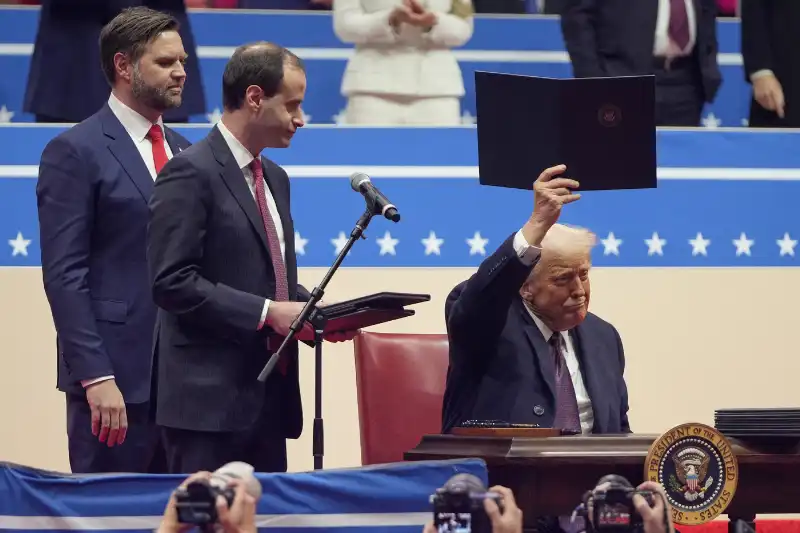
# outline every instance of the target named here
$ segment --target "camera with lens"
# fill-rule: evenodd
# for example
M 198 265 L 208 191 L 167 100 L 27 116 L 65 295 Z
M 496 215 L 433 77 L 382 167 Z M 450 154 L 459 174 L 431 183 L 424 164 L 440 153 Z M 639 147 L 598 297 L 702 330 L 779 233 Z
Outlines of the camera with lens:
M 261 497 L 262 491 L 261 485 L 254 475 L 254 469 L 251 465 L 241 462 L 232 462 L 224 465 L 213 473 L 208 480 L 202 479 L 197 479 L 187 484 L 186 488 L 180 488 L 175 492 L 176 507 L 179 523 L 196 525 L 201 529 L 208 530 L 219 521 L 216 504 L 219 495 L 223 497 L 229 509 L 234 502 L 235 496 L 235 489 L 231 485 L 234 480 L 240 481 L 248 494 L 257 500 Z
M 190 483 L 184 488 L 178 489 L 175 494 L 178 519 L 179 523 L 192 524 L 198 526 L 206 526 L 214 524 L 218 521 L 216 506 L 217 496 L 222 495 L 225 499 L 229 508 L 232 504 L 234 499 L 234 490 L 229 487 L 224 487 L 206 480 L 197 480 Z
M 470 474 L 457 474 L 431 496 L 430 500 L 433 506 L 434 520 L 434 525 L 438 533 L 491 533 L 492 526 L 484 507 L 484 501 L 488 498 L 494 499 L 501 511 L 503 510 L 501 495 L 493 492 L 488 492 L 479 478 Z
M 584 498 L 584 510 L 592 515 L 587 526 L 587 530 L 598 532 L 643 532 L 643 521 L 633 502 L 633 495 L 640 494 L 650 506 L 654 505 L 656 495 L 653 491 L 636 489 L 623 477 L 616 475 L 606 475 L 598 481 L 597 486 L 607 485 L 603 488 L 589 491 Z

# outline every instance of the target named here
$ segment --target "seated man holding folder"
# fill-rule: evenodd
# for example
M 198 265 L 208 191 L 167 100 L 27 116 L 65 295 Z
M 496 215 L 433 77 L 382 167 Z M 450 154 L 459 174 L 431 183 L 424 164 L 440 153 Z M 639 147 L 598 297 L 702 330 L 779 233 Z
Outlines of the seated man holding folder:
M 534 185 L 534 211 L 522 229 L 508 237 L 495 253 L 485 259 L 472 277 L 454 288 L 448 297 L 445 310 L 450 347 L 450 361 L 443 407 L 443 434 L 469 420 L 530 424 L 561 429 L 571 433 L 629 433 L 627 389 L 623 375 L 625 360 L 620 336 L 614 327 L 588 311 L 590 291 L 589 274 L 594 235 L 586 230 L 556 224 L 563 205 L 576 201 L 581 196 L 569 190 L 578 187 L 578 182 L 561 176 L 567 167 L 561 165 L 544 170 Z

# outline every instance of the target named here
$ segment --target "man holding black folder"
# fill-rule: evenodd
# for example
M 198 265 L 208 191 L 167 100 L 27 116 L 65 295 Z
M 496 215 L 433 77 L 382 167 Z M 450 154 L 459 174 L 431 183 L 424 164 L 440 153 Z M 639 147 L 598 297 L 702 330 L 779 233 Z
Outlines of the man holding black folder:
M 595 236 L 586 230 L 556 224 L 563 206 L 579 199 L 580 195 L 573 192 L 579 182 L 561 176 L 567 167 L 560 165 L 544 170 L 534 185 L 534 211 L 522 228 L 503 242 L 494 254 L 485 259 L 472 277 L 454 288 L 447 299 L 445 311 L 450 348 L 450 361 L 443 407 L 443 434 L 469 420 L 532 424 L 561 429 L 569 433 L 629 433 L 627 389 L 623 375 L 625 362 L 620 336 L 614 327 L 588 311 L 590 293 L 589 272 Z
M 163 428 L 170 473 L 210 472 L 231 461 L 246 461 L 259 472 L 279 472 L 287 470 L 286 438 L 299 438 L 303 425 L 296 343 L 290 343 L 265 384 L 257 379 L 269 356 L 279 347 L 310 295 L 298 282 L 288 176 L 282 168 L 262 155 L 262 149 L 288 147 L 295 132 L 304 125 L 301 111 L 307 82 L 301 59 L 275 44 L 261 42 L 239 46 L 227 64 L 223 76 L 223 117 L 205 138 L 169 161 L 158 176 L 151 200 L 148 233 L 148 259 L 155 303 L 160 307 L 156 346 L 159 388 L 156 423 Z M 312 339 L 308 325 L 298 335 L 299 341 Z M 326 340 L 346 340 L 354 335 L 347 332 Z

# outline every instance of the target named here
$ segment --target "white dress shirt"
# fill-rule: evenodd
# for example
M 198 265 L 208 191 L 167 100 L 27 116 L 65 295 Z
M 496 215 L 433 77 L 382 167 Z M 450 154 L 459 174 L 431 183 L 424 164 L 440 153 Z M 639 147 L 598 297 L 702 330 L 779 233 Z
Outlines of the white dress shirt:
M 670 57 L 687 56 L 691 54 L 696 41 L 697 27 L 693 0 L 685 0 L 690 36 L 689 42 L 685 49 L 681 49 L 669 38 L 670 6 L 670 0 L 659 0 L 653 55 L 657 57 Z
M 592 405 L 581 373 L 573 342 L 567 331 L 559 333 L 563 336 L 565 342 L 564 355 L 576 395 L 582 432 L 584 434 L 590 434 L 593 428 L 594 422 Z M 542 249 L 529 244 L 524 237 L 520 229 L 514 237 L 513 244 L 514 249 L 521 261 L 526 265 L 532 265 L 540 255 Z M 533 313 L 527 303 L 523 302 L 530 315 L 538 327 L 544 338 L 547 342 L 554 333 L 543 321 Z
M 553 334 L 560 334 L 563 338 L 565 344 L 563 350 L 567 366 L 575 392 L 579 413 L 581 428 L 583 434 L 590 434 L 593 428 L 594 422 L 592 405 L 580 369 L 579 364 L 574 345 L 568 331 L 564 331 L 555 333 L 537 317 L 526 303 L 526 308 L 541 332 L 544 338 L 548 342 Z
M 237 164 L 242 171 L 244 177 L 255 201 L 256 198 L 255 181 L 250 165 L 255 158 L 227 128 L 222 121 L 218 121 L 217 126 L 231 151 Z M 268 185 L 265 179 L 265 192 L 268 210 L 274 222 L 280 245 L 282 259 L 285 263 L 285 252 L 286 246 L 283 227 L 277 207 L 276 203 Z M 266 299 L 257 329 L 261 329 L 266 321 L 269 305 L 271 300 Z
M 112 93 L 108 101 L 109 106 L 116 117 L 121 123 L 131 138 L 134 144 L 141 155 L 154 181 L 157 175 L 153 157 L 152 144 L 147 135 L 152 125 L 150 121 L 123 103 Z M 170 146 L 165 137 L 164 145 L 168 160 L 173 156 Z M 160 116 L 157 123 L 164 133 L 164 128 L 162 120 Z
M 154 181 L 157 175 L 152 149 L 152 144 L 147 135 L 152 125 L 150 121 L 129 107 L 111 93 L 108 102 L 109 107 L 115 116 L 120 122 L 130 137 L 139 152 Z M 84 387 L 114 378 L 114 375 L 110 375 L 81 381 L 81 385 Z M 167 157 L 171 159 L 173 155 L 170 147 L 165 137 L 164 145 Z M 163 122 L 160 116 L 157 123 L 161 128 L 163 133 Z

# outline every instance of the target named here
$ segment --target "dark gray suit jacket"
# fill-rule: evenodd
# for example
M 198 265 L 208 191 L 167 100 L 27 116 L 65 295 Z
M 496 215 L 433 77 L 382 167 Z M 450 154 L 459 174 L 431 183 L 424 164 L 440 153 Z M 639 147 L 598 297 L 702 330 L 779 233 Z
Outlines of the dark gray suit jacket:
M 206 138 L 171 159 L 158 176 L 150 204 L 150 222 L 148 230 L 148 259 L 154 299 L 160 309 L 157 351 L 159 366 L 157 424 L 169 427 L 200 431 L 244 431 L 255 423 L 265 404 L 265 394 L 269 391 L 270 401 L 280 401 L 280 414 L 275 422 L 287 438 L 297 438 L 302 430 L 303 421 L 299 387 L 296 342 L 289 347 L 290 365 L 286 376 L 275 370 L 265 384 L 256 380 L 269 355 L 264 343 L 269 327 L 257 332 L 265 298 L 275 298 L 275 281 L 266 233 L 257 206 L 240 168 L 218 128 L 214 127 Z M 286 172 L 270 160 L 262 158 L 265 178 L 276 203 L 283 226 L 290 300 L 307 300 L 308 292 L 297 284 L 294 230 L 290 209 L 290 184 Z

